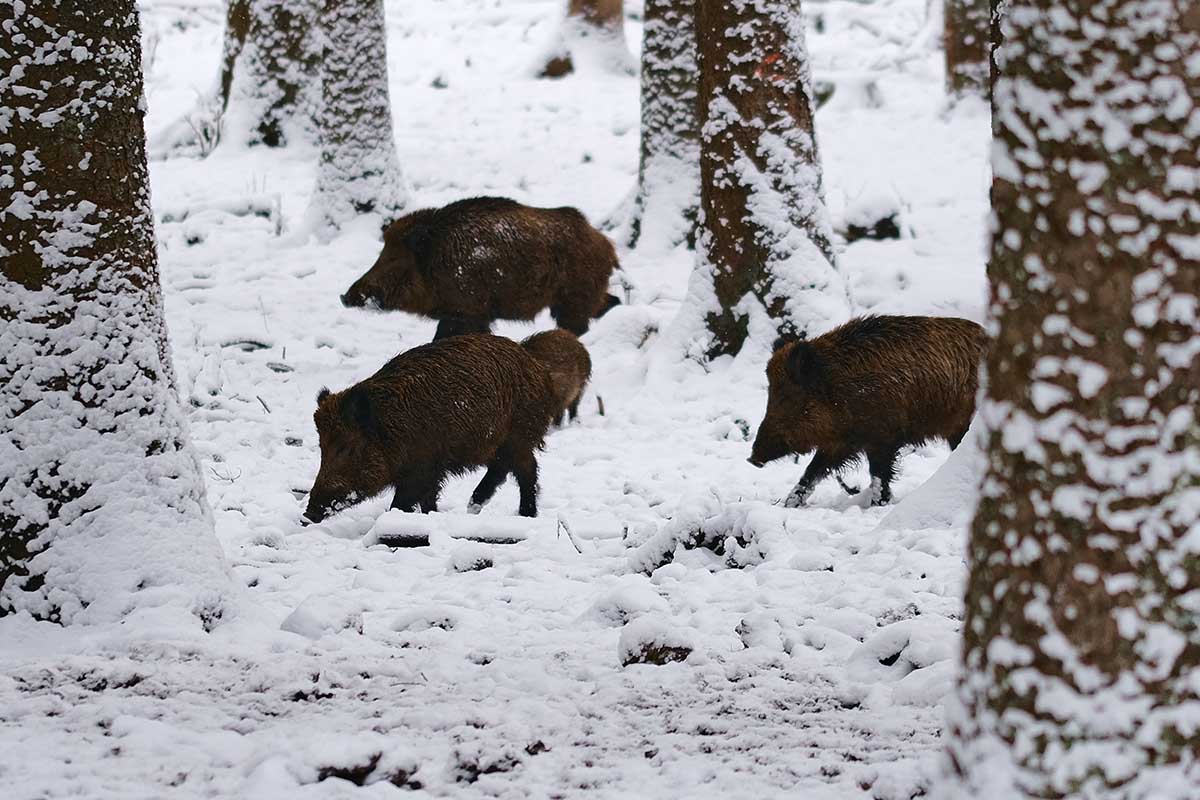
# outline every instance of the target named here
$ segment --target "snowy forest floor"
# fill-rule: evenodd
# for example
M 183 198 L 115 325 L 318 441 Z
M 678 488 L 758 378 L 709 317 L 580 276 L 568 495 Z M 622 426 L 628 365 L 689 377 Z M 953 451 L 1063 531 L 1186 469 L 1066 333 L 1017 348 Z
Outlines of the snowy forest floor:
M 315 153 L 305 146 L 275 153 L 225 144 L 206 160 L 175 158 L 151 164 L 163 284 L 181 392 L 191 404 L 191 434 L 204 462 L 217 532 L 252 614 L 205 637 L 181 640 L 164 630 L 56 629 L 18 618 L 0 622 L 0 775 L 5 797 L 311 797 L 372 796 L 909 798 L 922 795 L 936 766 L 945 695 L 952 686 L 963 582 L 964 508 L 911 508 L 963 500 L 955 494 L 913 495 L 948 457 L 943 444 L 906 455 L 895 490 L 904 526 L 826 481 L 803 511 L 778 506 L 807 459 L 755 469 L 745 461 L 765 404 L 768 341 L 753 341 L 739 357 L 703 367 L 672 347 L 665 334 L 685 292 L 693 254 L 651 242 L 622 256 L 632 295 L 584 337 L 596 367 L 580 421 L 552 434 L 541 460 L 541 518 L 519 521 L 511 482 L 478 518 L 465 513 L 475 474 L 448 484 L 428 547 L 395 550 L 364 538 L 389 505 L 384 496 L 305 529 L 298 517 L 319 461 L 312 416 L 319 387 L 344 388 L 434 333 L 430 321 L 343 309 L 337 298 L 378 253 L 378 219 L 365 219 L 325 246 L 298 234 L 313 180 Z M 561 0 L 446 0 L 388 4 L 390 78 L 398 146 L 416 208 L 479 194 L 503 194 L 538 206 L 577 205 L 595 222 L 617 209 L 635 181 L 638 140 L 637 78 L 586 71 L 556 82 L 530 77 L 561 12 Z M 939 24 L 922 0 L 806 2 L 815 78 L 836 84 L 833 99 L 816 115 L 827 197 L 836 221 L 882 195 L 900 199 L 904 238 L 849 245 L 839 255 L 857 311 L 981 316 L 988 119 L 983 106 L 948 108 L 943 91 Z M 220 0 L 144 0 L 151 137 L 207 92 L 217 71 L 223 20 Z M 700 528 L 742 536 L 723 553 L 679 547 L 672 563 L 650 571 L 665 537 Z M 622 650 L 648 640 L 692 648 L 683 663 L 622 666 Z M 532 325 L 501 324 L 496 332 L 519 339 L 552 323 L 546 316 Z M 631 46 L 638 46 L 638 3 L 627 3 Z M 238 206 L 267 208 L 265 216 L 230 214 Z M 470 541 L 516 534 L 517 543 Z

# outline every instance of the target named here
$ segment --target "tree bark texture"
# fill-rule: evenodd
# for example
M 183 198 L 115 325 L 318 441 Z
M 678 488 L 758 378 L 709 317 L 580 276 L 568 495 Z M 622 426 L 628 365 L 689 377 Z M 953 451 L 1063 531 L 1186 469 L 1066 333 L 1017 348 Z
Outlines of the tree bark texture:
M 204 486 L 174 390 L 159 288 L 143 129 L 144 103 L 138 18 L 134 0 L 95 0 L 86 4 L 28 0 L 10 5 L 0 21 L 5 43 L 0 51 L 0 237 L 0 441 L 0 615 L 24 609 L 39 618 L 63 621 L 117 619 L 141 605 L 166 604 L 175 586 L 194 580 L 219 594 L 225 572 L 205 499 Z M 215 600 L 196 612 L 220 617 Z
M 947 89 L 952 95 L 972 95 L 983 96 L 987 92 L 989 74 L 990 28 L 990 0 L 944 0 L 944 30 L 943 43 L 945 54 Z
M 755 301 L 783 333 L 802 334 L 826 329 L 844 321 L 848 311 L 844 279 L 835 268 L 830 219 L 822 197 L 820 162 L 814 133 L 814 102 L 799 0 L 733 0 L 723 3 L 701 2 L 695 7 L 700 61 L 701 155 L 701 207 L 700 268 L 711 271 L 717 307 L 708 315 L 709 357 L 738 353 L 747 335 L 749 311 L 745 303 Z
M 234 50 L 232 73 L 223 65 L 222 79 L 225 136 L 232 135 L 246 143 L 277 147 L 284 146 L 296 136 L 311 137 L 319 92 L 318 74 L 321 55 L 320 40 L 316 28 L 320 12 L 319 0 L 232 0 L 233 4 L 246 2 L 248 19 L 244 24 L 231 5 L 225 53 L 226 63 Z M 240 47 L 227 39 L 241 32 L 245 23 L 245 38 Z
M 393 219 L 405 206 L 403 179 L 395 147 L 389 98 L 386 37 L 383 0 L 326 0 L 321 21 L 324 38 L 324 54 L 321 67 L 323 100 L 318 117 L 321 152 L 312 211 L 318 231 L 330 232 L 357 215 L 375 212 Z
M 950 797 L 1063 798 L 1195 798 L 1200 781 L 1200 278 L 1200 8 L 1188 0 L 1067 3 L 1050 0 L 1005 0 L 995 91 L 994 221 L 989 268 L 993 345 L 987 364 L 987 397 L 980 407 L 987 433 L 988 466 L 971 535 L 964 629 L 964 667 L 949 728 Z
M 638 182 L 628 232 L 628 246 L 636 246 L 645 230 L 650 238 L 672 247 L 684 241 L 694 244 L 699 208 L 699 175 L 698 69 L 695 32 L 694 0 L 646 0 L 641 68 L 641 140 Z

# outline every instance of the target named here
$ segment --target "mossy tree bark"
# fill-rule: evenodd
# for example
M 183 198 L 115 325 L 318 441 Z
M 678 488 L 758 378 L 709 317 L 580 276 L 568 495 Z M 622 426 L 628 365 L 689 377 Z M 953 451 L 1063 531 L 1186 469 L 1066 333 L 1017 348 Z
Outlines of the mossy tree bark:
M 988 467 L 970 541 L 962 674 L 949 728 L 950 797 L 1068 798 L 1190 798 L 1200 783 L 1200 622 L 1200 418 L 1200 68 L 1200 7 L 1186 0 L 1150 4 L 1129 0 L 1065 5 L 1054 0 L 1005 0 L 993 107 L 997 145 L 993 159 L 994 232 L 989 267 L 993 345 L 987 364 L 987 395 L 980 410 L 987 432 Z
M 767 0 L 755 3 L 696 3 L 696 20 L 700 65 L 699 95 L 702 123 L 700 143 L 701 191 L 700 269 L 711 275 L 716 305 L 708 315 L 709 357 L 737 353 L 746 339 L 752 304 L 764 310 L 780 333 L 803 334 L 828 328 L 845 320 L 848 310 L 844 279 L 835 268 L 830 219 L 822 197 L 821 172 L 814 130 L 814 104 L 800 0 Z
M 138 18 L 134 0 L 95 0 L 87 4 L 29 0 L 13 7 L 3 25 L 8 43 L 0 53 L 0 125 L 8 155 L 0 161 L 0 352 L 7 354 L 0 361 L 0 615 L 20 610 L 59 622 L 120 618 L 142 605 L 166 604 L 179 586 L 185 601 L 210 622 L 222 614 L 217 599 L 226 580 L 200 474 L 174 389 L 159 287 L 143 128 L 144 103 Z M 214 602 L 195 603 L 206 588 Z

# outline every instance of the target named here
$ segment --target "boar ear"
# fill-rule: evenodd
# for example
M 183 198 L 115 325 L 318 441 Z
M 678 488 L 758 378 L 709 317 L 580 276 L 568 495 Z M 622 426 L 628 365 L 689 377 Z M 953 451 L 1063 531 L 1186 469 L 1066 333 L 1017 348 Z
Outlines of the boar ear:
M 788 355 L 786 366 L 787 374 L 794 382 L 803 386 L 811 385 L 820 379 L 822 366 L 819 354 L 812 345 L 804 341 L 797 341 Z
M 772 353 L 776 352 L 787 344 L 795 342 L 804 342 L 807 338 L 807 331 L 796 332 L 790 323 L 785 323 L 778 336 L 774 342 L 772 348 Z
M 369 435 L 374 435 L 377 431 L 377 422 L 370 396 L 366 389 L 362 387 L 355 387 L 343 393 L 340 406 L 341 415 L 346 424 Z
M 319 405 L 324 402 L 324 400 L 330 396 L 331 392 L 327 387 L 322 387 L 319 391 L 317 395 L 317 404 Z

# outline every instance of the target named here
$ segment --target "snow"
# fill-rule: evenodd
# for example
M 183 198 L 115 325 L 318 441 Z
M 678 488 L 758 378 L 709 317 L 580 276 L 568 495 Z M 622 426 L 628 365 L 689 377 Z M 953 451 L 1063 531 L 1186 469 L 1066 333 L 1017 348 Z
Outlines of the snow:
M 319 462 L 312 417 L 317 389 L 349 387 L 402 349 L 431 339 L 434 323 L 407 316 L 344 309 L 337 298 L 374 261 L 379 249 L 378 220 L 353 221 L 328 245 L 300 235 L 316 174 L 317 150 L 302 144 L 276 153 L 229 139 L 204 160 L 176 157 L 151 163 L 164 297 L 179 385 L 225 559 L 253 611 L 204 633 L 156 624 L 53 629 L 19 615 L 0 620 L 0 780 L 15 796 L 176 797 L 502 796 L 907 798 L 927 789 L 936 770 L 962 610 L 964 523 L 973 467 L 938 443 L 902 457 L 891 508 L 876 509 L 827 480 L 802 510 L 777 506 L 803 471 L 804 459 L 755 469 L 745 461 L 765 404 L 770 325 L 754 317 L 751 342 L 737 358 L 707 363 L 681 357 L 688 334 L 676 316 L 688 292 L 694 253 L 656 245 L 620 254 L 630 293 L 584 337 L 595 368 L 577 421 L 551 434 L 541 457 L 541 518 L 520 520 L 512 481 L 479 516 L 467 513 L 476 474 L 450 481 L 436 515 L 401 514 L 380 497 L 304 528 L 299 515 Z M 612 213 L 637 179 L 638 78 L 586 66 L 563 80 L 535 80 L 529 71 L 563 19 L 559 0 L 446 0 L 436 4 L 388 3 L 389 69 L 397 147 L 413 207 L 433 206 L 466 196 L 497 193 L 537 205 L 577 205 L 595 223 Z M 856 242 L 837 253 L 857 312 L 939 314 L 981 319 L 989 120 L 983 104 L 945 105 L 942 65 L 922 0 L 807 3 L 814 81 L 833 80 L 836 99 L 816 113 L 824 188 L 835 230 L 857 199 L 883 185 L 904 207 L 904 239 Z M 158 40 L 148 73 L 149 134 L 156 138 L 210 90 L 221 54 L 222 3 L 144 0 L 144 28 Z M 496 331 L 518 339 L 552 324 L 545 314 L 532 324 L 501 323 Z M 622 665 L 656 643 L 682 659 Z M 942 490 L 920 488 L 944 463 L 959 465 Z M 429 540 L 416 547 L 392 546 L 405 535 Z M 625 32 L 633 49 L 641 30 L 631 18 Z M 697 529 L 706 543 L 685 546 Z

